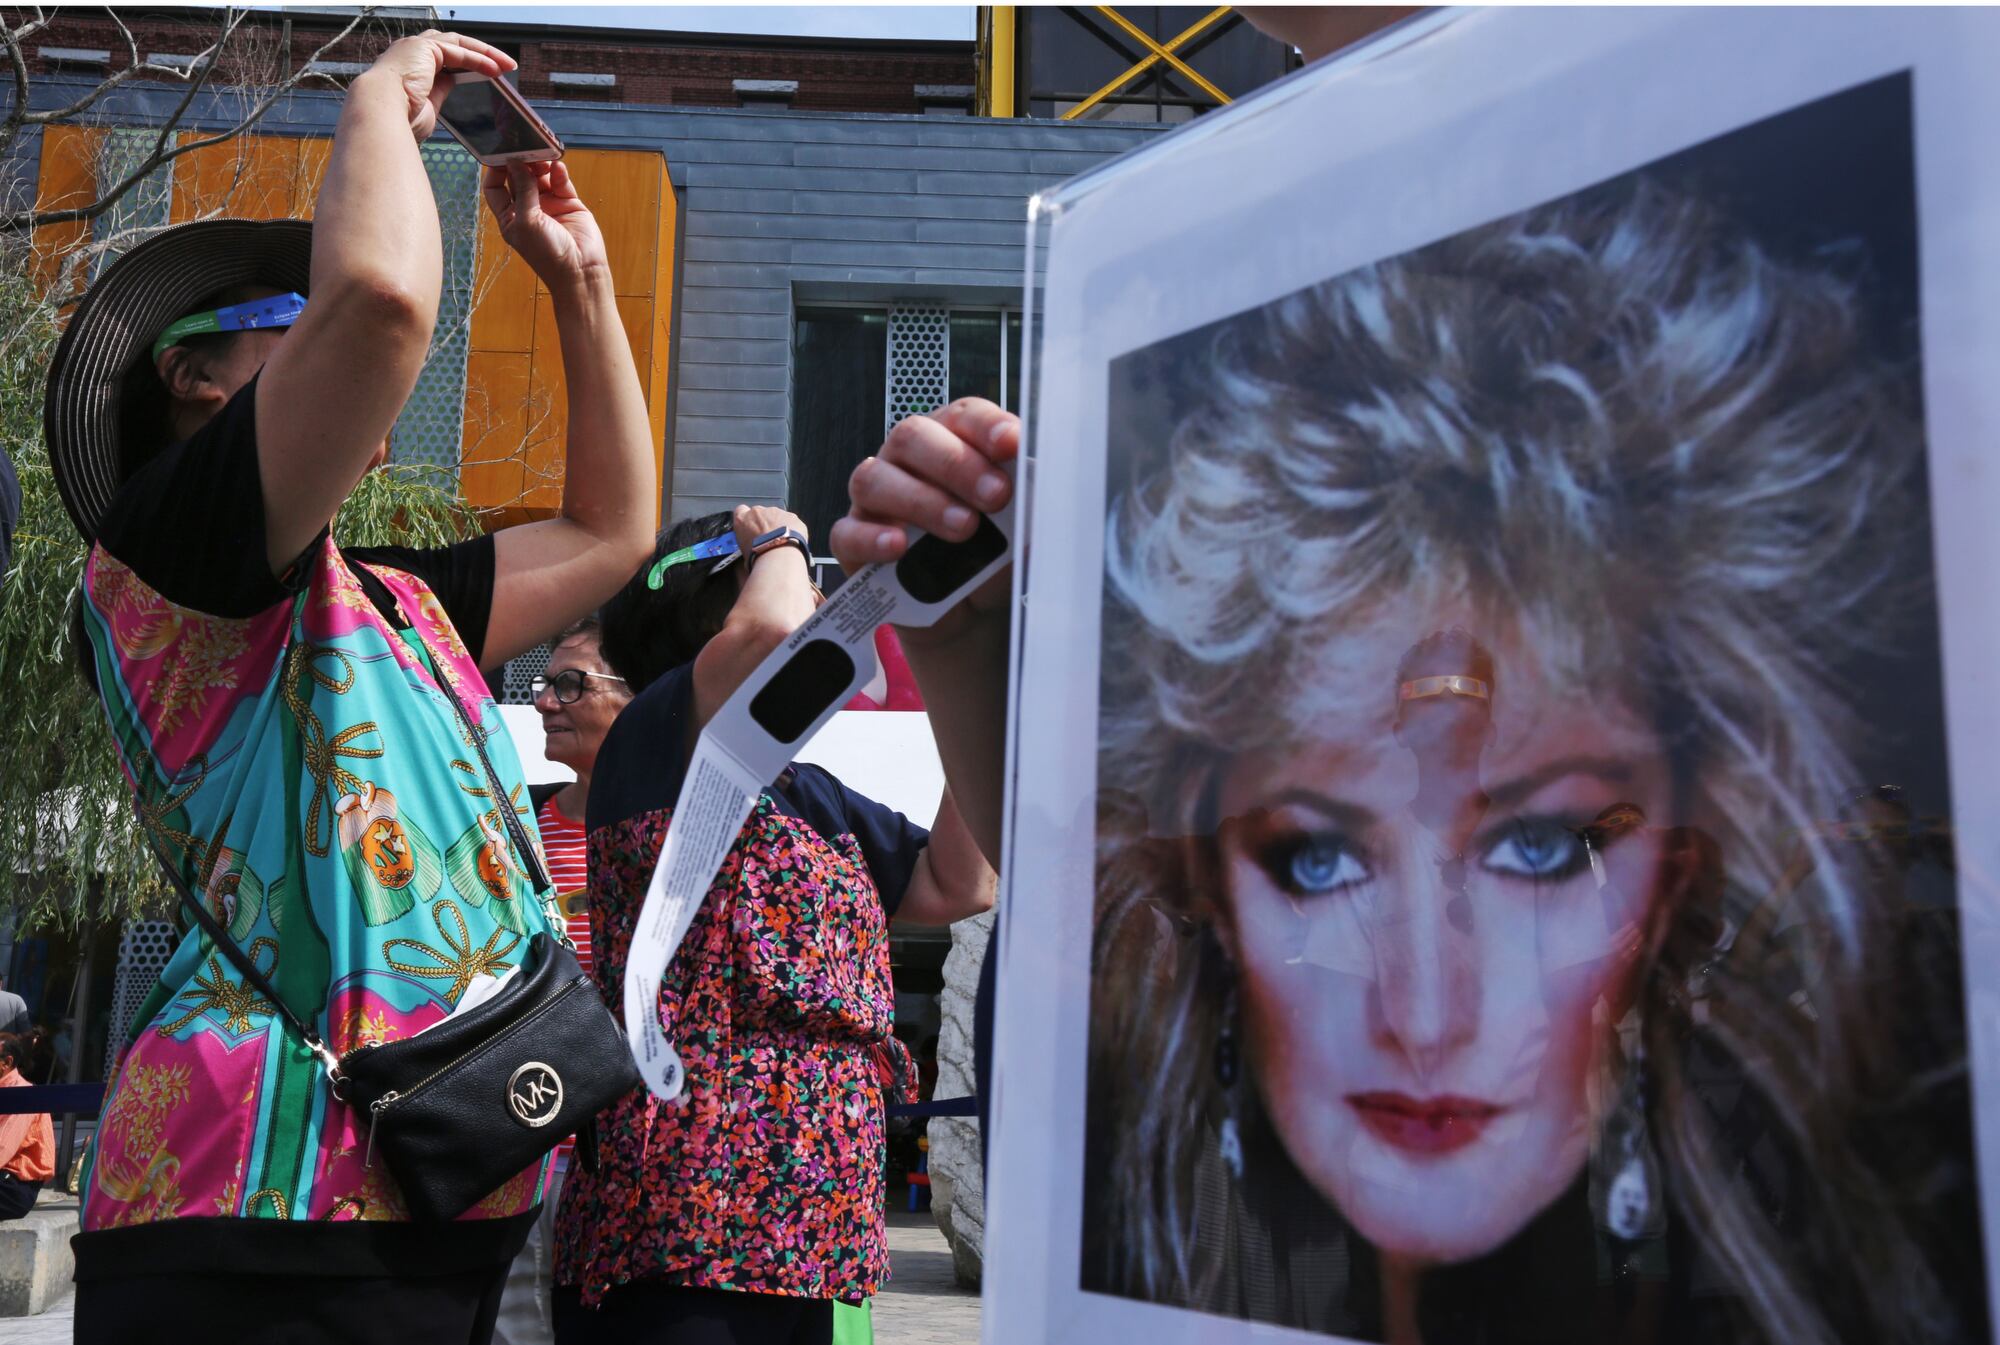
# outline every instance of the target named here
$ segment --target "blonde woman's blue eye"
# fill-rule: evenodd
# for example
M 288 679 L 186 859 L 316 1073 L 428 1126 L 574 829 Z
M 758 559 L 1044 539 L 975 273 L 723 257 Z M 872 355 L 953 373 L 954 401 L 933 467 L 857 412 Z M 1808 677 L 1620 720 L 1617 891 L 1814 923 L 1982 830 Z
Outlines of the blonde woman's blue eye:
M 1365 880 L 1369 872 L 1345 841 L 1336 835 L 1304 836 L 1283 847 L 1279 855 L 1273 857 L 1281 862 L 1270 866 L 1280 882 L 1292 891 L 1305 895 L 1321 894 L 1339 890 Z
M 1579 871 L 1587 862 L 1588 857 L 1582 840 L 1575 830 L 1552 821 L 1524 820 L 1509 825 L 1489 847 L 1482 860 L 1483 868 L 1500 875 L 1548 881 L 1565 878 Z

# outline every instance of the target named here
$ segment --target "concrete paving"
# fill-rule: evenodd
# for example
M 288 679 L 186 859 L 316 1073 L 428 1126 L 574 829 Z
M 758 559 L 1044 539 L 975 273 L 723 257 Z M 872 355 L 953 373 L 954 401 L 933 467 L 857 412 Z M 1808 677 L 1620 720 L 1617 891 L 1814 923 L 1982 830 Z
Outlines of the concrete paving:
M 874 1302 L 873 1318 L 875 1345 L 977 1345 L 980 1338 L 981 1306 L 977 1292 L 960 1288 L 955 1281 L 951 1251 L 929 1212 L 914 1214 L 892 1210 L 888 1215 L 893 1277 L 888 1287 Z
M 74 1292 L 71 1288 L 47 1311 L 30 1317 L 0 1318 L 0 1345 L 69 1345 L 73 1334 Z

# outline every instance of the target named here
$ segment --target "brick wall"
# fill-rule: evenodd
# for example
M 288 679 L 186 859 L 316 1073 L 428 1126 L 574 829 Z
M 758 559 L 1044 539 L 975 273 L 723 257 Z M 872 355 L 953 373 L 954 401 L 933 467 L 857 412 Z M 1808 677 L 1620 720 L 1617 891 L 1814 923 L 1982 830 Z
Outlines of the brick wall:
M 493 25 L 464 25 L 464 30 L 506 47 L 521 62 L 520 87 L 530 99 L 728 107 L 740 105 L 734 80 L 796 80 L 796 110 L 921 113 L 917 85 L 972 86 L 976 63 L 972 43 L 894 45 L 761 42 L 721 37 L 712 42 L 676 34 L 616 36 L 571 30 L 589 41 L 565 41 L 550 32 Z M 316 16 L 261 14 L 246 19 L 226 49 L 221 71 L 225 82 L 256 83 L 271 79 L 288 47 L 287 69 L 307 61 L 341 26 Z M 126 63 L 126 38 L 102 11 L 53 10 L 48 26 L 24 42 L 31 75 L 49 74 L 63 67 L 41 56 L 44 49 L 108 50 L 111 71 Z M 193 55 L 214 41 L 220 30 L 219 11 L 132 9 L 120 10 L 141 54 Z M 322 58 L 342 62 L 367 61 L 396 35 L 424 26 L 416 20 L 376 17 Z M 548 77 L 554 72 L 616 76 L 614 86 L 557 87 Z M 14 27 L 25 17 L 19 9 L 0 8 L 0 17 Z
M 323 20 L 284 22 L 283 15 L 251 15 L 232 36 L 217 73 L 224 82 L 254 83 L 270 79 L 289 40 L 288 70 L 310 58 L 345 25 L 343 20 L 326 27 Z M 61 66 L 41 55 L 47 49 L 108 50 L 111 72 L 124 67 L 128 52 L 126 37 L 117 24 L 100 11 L 63 8 L 50 11 L 48 25 L 22 42 L 31 75 L 50 74 L 60 69 L 84 73 L 73 66 Z M 223 29 L 220 10 L 120 10 L 141 57 L 197 54 L 215 41 Z M 402 31 L 411 31 L 421 25 L 379 18 L 364 21 L 362 27 L 323 56 L 333 61 L 366 61 Z M 0 8 L 0 18 L 17 28 L 26 16 L 18 9 Z
M 916 85 L 973 85 L 974 60 L 969 44 L 963 53 L 920 53 L 663 45 L 647 47 L 619 43 L 523 43 L 521 88 L 532 99 L 563 96 L 548 82 L 549 73 L 610 73 L 617 77 L 616 93 L 571 95 L 626 103 L 731 107 L 739 104 L 733 80 L 796 80 L 799 89 L 790 106 L 797 110 L 921 113 L 915 92 Z

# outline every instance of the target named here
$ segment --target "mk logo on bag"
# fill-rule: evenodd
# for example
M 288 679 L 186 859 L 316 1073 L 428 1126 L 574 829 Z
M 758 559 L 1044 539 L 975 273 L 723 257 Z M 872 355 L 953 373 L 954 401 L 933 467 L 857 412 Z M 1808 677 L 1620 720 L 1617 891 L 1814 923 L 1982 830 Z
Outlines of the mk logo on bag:
M 562 1080 L 553 1068 L 539 1061 L 529 1061 L 520 1066 L 510 1078 L 507 1091 L 508 1106 L 518 1121 L 532 1128 L 542 1126 L 553 1120 L 561 1109 L 564 1095 Z

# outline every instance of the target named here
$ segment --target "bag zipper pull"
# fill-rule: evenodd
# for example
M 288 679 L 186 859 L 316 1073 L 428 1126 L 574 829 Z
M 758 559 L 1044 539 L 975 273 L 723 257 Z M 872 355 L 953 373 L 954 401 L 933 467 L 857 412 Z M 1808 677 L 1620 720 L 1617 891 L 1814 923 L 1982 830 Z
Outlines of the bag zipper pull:
M 400 1098 L 400 1093 L 392 1090 L 370 1104 L 371 1119 L 369 1125 L 369 1133 L 364 1162 L 364 1170 L 372 1169 L 372 1164 L 376 1134 L 383 1113 L 390 1104 Z

